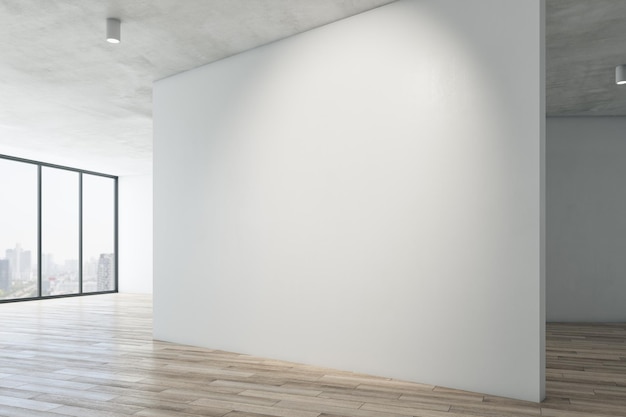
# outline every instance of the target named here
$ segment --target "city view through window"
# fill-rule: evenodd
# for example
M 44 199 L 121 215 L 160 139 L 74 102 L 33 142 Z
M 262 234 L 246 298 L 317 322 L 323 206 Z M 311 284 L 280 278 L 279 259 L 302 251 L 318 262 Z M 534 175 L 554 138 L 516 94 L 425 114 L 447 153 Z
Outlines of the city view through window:
M 115 264 L 116 214 L 116 178 L 9 159 L 0 157 L 0 180 L 4 197 L 0 206 L 0 300 L 12 300 L 62 295 L 112 291 L 116 290 Z

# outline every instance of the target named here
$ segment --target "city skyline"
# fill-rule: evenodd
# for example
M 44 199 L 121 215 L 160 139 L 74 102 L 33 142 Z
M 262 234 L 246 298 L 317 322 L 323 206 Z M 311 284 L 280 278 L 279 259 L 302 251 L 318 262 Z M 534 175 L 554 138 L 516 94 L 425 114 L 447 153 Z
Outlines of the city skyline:
M 8 259 L 7 253 L 14 250 L 18 249 L 24 252 L 29 252 L 32 256 L 37 251 L 26 247 L 25 247 L 18 242 L 15 244 L 0 250 L 0 259 Z M 47 253 L 43 252 L 42 258 L 47 256 L 51 256 L 55 263 L 60 265 L 66 262 L 71 261 L 78 261 L 79 257 L 77 256 L 74 258 L 67 258 L 63 259 L 63 262 L 58 262 L 58 258 L 54 256 L 54 253 Z M 108 250 L 103 252 L 89 258 L 89 260 L 97 260 L 101 254 L 109 252 Z M 37 257 L 32 257 L 33 266 L 37 266 Z M 84 254 L 82 258 L 85 258 Z
M 83 260 L 82 269 L 78 259 L 71 259 L 55 260 L 53 254 L 44 254 L 40 257 L 42 261 L 41 278 L 43 296 L 67 294 L 80 292 L 79 285 L 79 278 L 82 270 L 83 293 L 113 290 L 115 285 L 115 253 L 102 253 Z M 17 244 L 13 248 L 9 248 L 0 253 L 0 299 L 32 297 L 37 296 L 39 270 L 36 258 L 32 257 L 32 251 Z

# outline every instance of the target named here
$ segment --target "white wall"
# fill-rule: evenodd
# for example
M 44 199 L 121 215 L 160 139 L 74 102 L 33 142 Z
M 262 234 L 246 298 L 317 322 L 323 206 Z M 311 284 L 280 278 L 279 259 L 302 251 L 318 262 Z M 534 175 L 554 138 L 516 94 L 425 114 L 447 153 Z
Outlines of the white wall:
M 152 293 L 153 289 L 153 205 L 152 194 L 153 190 L 152 175 L 142 175 L 138 176 L 121 176 L 118 183 L 119 191 L 119 292 L 136 293 Z
M 547 294 L 547 320 L 552 321 L 626 321 L 626 190 L 626 117 L 577 117 L 573 118 L 549 118 L 547 122 Z
M 154 99 L 155 147 L 155 338 L 368 373 L 536 401 L 543 397 L 543 335 L 544 325 L 541 233 L 543 117 L 542 64 L 542 1 L 512 0 L 405 0 L 157 82 Z

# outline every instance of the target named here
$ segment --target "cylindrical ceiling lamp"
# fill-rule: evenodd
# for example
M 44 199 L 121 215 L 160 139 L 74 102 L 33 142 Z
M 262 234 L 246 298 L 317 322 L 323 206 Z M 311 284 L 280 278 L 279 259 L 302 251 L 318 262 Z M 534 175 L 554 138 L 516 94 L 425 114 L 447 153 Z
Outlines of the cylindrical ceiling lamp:
M 626 64 L 618 65 L 615 69 L 615 74 L 616 84 L 620 85 L 622 84 L 626 84 Z
M 106 40 L 110 43 L 120 43 L 121 39 L 121 21 L 116 18 L 107 18 L 107 36 Z

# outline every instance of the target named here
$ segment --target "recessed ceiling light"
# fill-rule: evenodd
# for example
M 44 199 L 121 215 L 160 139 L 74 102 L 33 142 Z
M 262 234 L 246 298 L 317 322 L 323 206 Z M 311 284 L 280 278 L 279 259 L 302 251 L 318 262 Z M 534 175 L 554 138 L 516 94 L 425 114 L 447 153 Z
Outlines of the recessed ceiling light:
M 622 64 L 624 65 L 620 65 L 615 68 L 615 74 L 616 84 L 620 85 L 625 84 L 626 84 L 626 65 Z
M 114 44 L 120 43 L 121 39 L 121 21 L 116 18 L 107 18 L 107 35 L 106 40 L 110 43 L 116 43 Z

